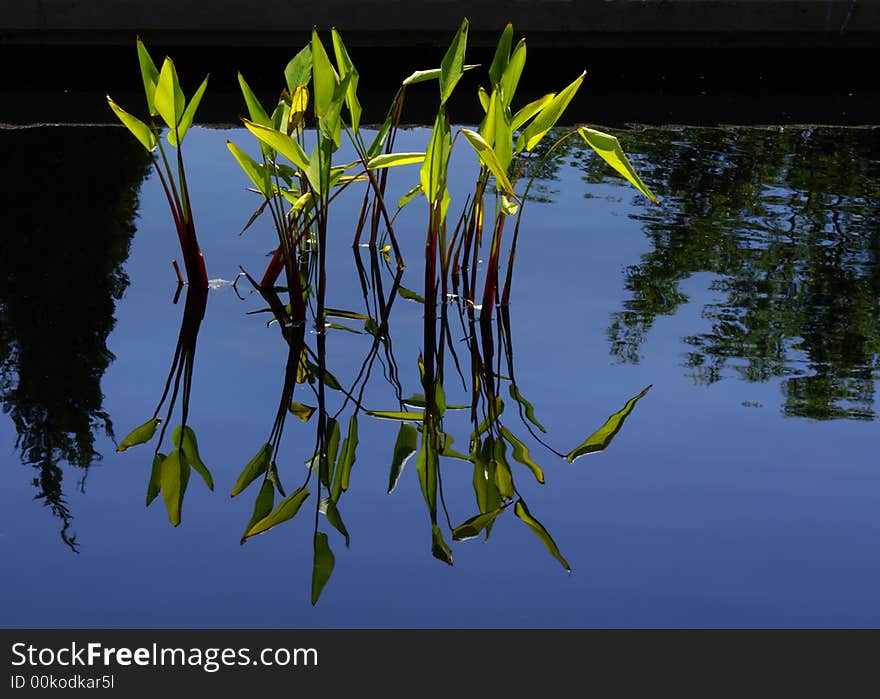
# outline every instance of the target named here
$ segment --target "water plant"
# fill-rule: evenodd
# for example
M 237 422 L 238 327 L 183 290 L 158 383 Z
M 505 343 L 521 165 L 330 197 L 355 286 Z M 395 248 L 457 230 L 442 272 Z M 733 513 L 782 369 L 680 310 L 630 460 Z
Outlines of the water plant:
M 185 172 L 182 145 L 187 132 L 194 122 L 196 112 L 207 87 L 208 77 L 203 80 L 188 102 L 181 87 L 175 65 L 169 56 L 165 58 L 159 71 L 142 41 L 137 38 L 137 50 L 150 124 L 146 123 L 122 108 L 108 95 L 107 102 L 120 121 L 137 139 L 151 155 L 153 165 L 162 185 L 176 229 L 189 283 L 207 289 L 208 281 L 204 258 L 197 239 L 188 185 Z M 173 168 L 164 146 L 162 136 L 162 125 L 154 121 L 159 116 L 167 129 L 167 141 L 176 151 Z

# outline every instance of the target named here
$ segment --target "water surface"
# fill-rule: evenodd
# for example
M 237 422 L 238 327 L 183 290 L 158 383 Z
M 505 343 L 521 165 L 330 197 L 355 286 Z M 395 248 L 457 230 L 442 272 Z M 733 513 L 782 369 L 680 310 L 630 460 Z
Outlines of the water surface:
M 878 341 L 880 142 L 877 129 L 641 129 L 621 134 L 622 143 L 664 206 L 653 207 L 580 149 L 565 150 L 541 174 L 540 191 L 525 213 L 510 315 L 517 379 L 557 449 L 567 452 L 647 385 L 654 384 L 607 450 L 570 464 L 527 440 L 548 478 L 543 486 L 516 470 L 518 487 L 573 567 L 567 575 L 527 528 L 510 516 L 498 518 L 490 540 L 456 543 L 451 569 L 430 556 L 431 528 L 411 462 L 393 495 L 385 495 L 397 424 L 362 418 L 356 466 L 343 508 L 352 548 L 330 530 L 337 566 L 317 607 L 309 605 L 312 516 L 302 516 L 240 546 L 255 492 L 229 499 L 234 478 L 268 435 L 277 407 L 288 352 L 265 316 L 246 314 L 265 305 L 257 295 L 219 283 L 210 293 L 198 342 L 190 418 L 218 489 L 191 483 L 180 528 L 171 528 L 161 502 L 143 507 L 151 449 L 115 453 L 114 441 L 150 416 L 164 385 L 184 309 L 171 303 L 176 282 L 169 261 L 179 254 L 162 195 L 138 147 L 120 128 L 50 127 L 0 132 L 4 148 L 21 167 L 5 176 L 0 286 L 0 446 L 8 483 L 0 496 L 0 548 L 9 564 L 0 592 L 0 625 L 14 627 L 132 627 L 877 626 L 880 614 L 875 592 L 880 581 L 880 476 L 874 454 Z M 244 132 L 197 130 L 187 140 L 193 201 L 210 277 L 232 281 L 241 267 L 258 275 L 274 245 L 268 224 L 237 234 L 256 205 L 223 142 L 250 143 Z M 355 311 L 364 306 L 350 242 L 360 198 L 342 197 L 331 228 L 330 304 Z M 401 384 L 408 393 L 418 392 L 423 307 L 398 297 L 390 327 Z M 409 266 L 401 283 L 418 291 L 426 214 L 413 202 L 397 227 Z M 330 368 L 344 385 L 353 380 L 372 338 L 339 331 L 329 335 Z M 453 525 L 475 514 L 470 468 L 449 459 L 442 478 Z M 290 418 L 283 440 L 281 476 L 297 482 L 314 445 L 313 427 Z M 380 364 L 363 400 L 373 409 L 396 408 Z M 422 148 L 427 132 L 415 128 L 398 139 L 401 151 Z M 469 188 L 470 162 L 461 154 L 453 193 Z M 449 418 L 457 446 L 467 443 L 467 419 Z M 446 378 L 449 403 L 467 400 L 453 373 Z M 416 182 L 416 171 L 395 179 L 398 196 Z

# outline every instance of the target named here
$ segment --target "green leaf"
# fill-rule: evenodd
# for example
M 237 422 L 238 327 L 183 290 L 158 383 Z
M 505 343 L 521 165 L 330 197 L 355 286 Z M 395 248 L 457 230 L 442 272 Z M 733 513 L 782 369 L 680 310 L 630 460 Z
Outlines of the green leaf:
M 370 159 L 367 164 L 368 169 L 372 170 L 410 164 L 419 163 L 423 162 L 426 154 L 416 152 L 414 153 L 395 153 L 379 155 Z
M 308 422 L 310 418 L 316 410 L 316 407 L 293 401 L 289 407 L 289 411 L 299 419 L 304 422 Z
M 446 119 L 445 108 L 441 105 L 436 118 L 428 148 L 420 172 L 420 180 L 422 188 L 429 203 L 433 204 L 440 200 L 446 188 L 446 180 L 448 161 L 451 148 L 451 139 L 449 125 Z
M 335 418 L 330 417 L 326 419 L 325 432 L 324 452 L 319 460 L 319 476 L 322 483 L 328 488 L 330 487 L 330 479 L 336 462 L 340 439 L 340 430 L 338 422 Z
M 128 434 L 118 445 L 116 451 L 120 452 L 124 451 L 133 446 L 148 442 L 153 436 L 162 419 L 154 417 Z
M 271 123 L 270 117 L 261 104 L 256 96 L 251 89 L 241 73 L 239 71 L 238 78 L 240 88 L 246 104 L 251 121 L 261 126 L 268 128 Z
M 401 297 L 415 302 L 424 304 L 425 301 L 423 297 L 411 290 L 402 286 L 398 286 L 398 293 Z
M 123 124 L 137 139 L 148 151 L 152 152 L 156 148 L 157 142 L 155 135 L 149 126 L 124 110 L 118 105 L 107 95 L 108 104 Z
M 316 532 L 314 538 L 314 554 L 311 593 L 311 602 L 313 606 L 317 603 L 324 588 L 332 573 L 335 563 L 335 558 L 330 548 L 327 535 L 321 532 Z
M 531 515 L 524 501 L 520 499 L 516 502 L 514 510 L 517 517 L 527 524 L 543 543 L 551 554 L 562 564 L 566 571 L 571 572 L 571 568 L 566 560 L 562 555 L 554 541 L 550 535 L 540 522 Z
M 350 418 L 348 433 L 341 446 L 338 462 L 335 469 L 331 494 L 333 502 L 337 502 L 342 492 L 347 491 L 349 487 L 351 470 L 356 460 L 356 450 L 358 443 L 358 430 L 356 414 L 353 414 Z
M 656 196 L 652 193 L 637 174 L 623 151 L 617 138 L 608 134 L 584 127 L 580 127 L 577 134 L 605 161 L 651 201 L 656 204 L 660 203 Z
M 398 209 L 402 209 L 419 194 L 422 192 L 422 187 L 420 183 L 411 189 L 406 192 L 401 198 L 398 203 Z
M 488 113 L 491 104 L 489 95 L 484 88 L 480 86 L 477 93 L 479 101 L 484 112 L 484 113 Z
M 175 448 L 164 460 L 160 468 L 160 486 L 170 522 L 175 527 L 180 524 L 182 503 L 189 477 L 190 465 L 181 451 Z
M 173 146 L 178 147 L 183 141 L 185 135 L 192 124 L 197 110 L 208 84 L 208 77 L 206 77 L 194 94 L 184 112 L 176 129 L 172 129 L 168 135 L 169 141 Z
M 297 513 L 309 495 L 309 491 L 305 487 L 301 487 L 282 500 L 274 510 L 251 526 L 244 534 L 243 541 L 266 531 L 280 524 L 293 518 Z
M 285 157 L 302 170 L 306 171 L 309 167 L 309 159 L 305 152 L 296 140 L 286 134 L 243 119 L 244 126 L 261 141 Z
M 454 541 L 463 541 L 478 537 L 481 532 L 488 526 L 492 524 L 498 515 L 502 513 L 507 508 L 501 507 L 490 512 L 479 514 L 467 520 L 453 530 L 452 537 Z
M 274 191 L 269 173 L 262 163 L 258 163 L 254 160 L 244 151 L 231 141 L 227 141 L 227 146 L 230 151 L 242 169 L 254 185 L 264 197 L 269 198 L 273 196 Z
M 404 421 L 415 421 L 419 422 L 423 420 L 425 414 L 417 412 L 389 411 L 382 411 L 366 410 L 365 413 L 373 417 L 384 419 Z
M 404 86 L 427 81 L 438 79 L 441 77 L 442 69 L 438 68 L 436 69 L 418 70 L 414 72 L 402 82 Z M 463 65 L 463 71 L 467 71 L 479 67 L 479 64 Z
M 513 35 L 513 27 L 512 23 L 507 23 L 497 44 L 495 53 L 489 69 L 490 80 L 493 87 L 499 84 L 510 59 L 510 55 Z
M 183 115 L 185 107 L 185 96 L 180 86 L 175 66 L 172 60 L 166 57 L 158 78 L 154 99 L 155 108 L 168 127 L 173 130 L 179 123 Z
M 611 415 L 602 426 L 579 446 L 570 452 L 565 458 L 571 463 L 582 456 L 604 450 L 620 430 L 625 420 L 633 410 L 637 402 L 651 389 L 649 384 L 642 392 L 630 399 L 620 411 Z
M 320 119 L 326 115 L 331 106 L 336 88 L 339 83 L 339 77 L 332 65 L 316 30 L 312 29 L 311 50 L 313 69 L 314 102 L 316 118 Z
M 336 61 L 341 73 L 351 73 L 351 78 L 347 87 L 345 98 L 351 120 L 352 131 L 357 134 L 359 130 L 360 120 L 362 109 L 356 94 L 359 81 L 359 73 L 355 68 L 340 35 L 335 28 L 331 32 Z
M 422 493 L 429 510 L 432 523 L 436 523 L 437 501 L 437 458 L 433 448 L 430 443 L 430 437 L 423 429 L 422 443 L 416 461 L 416 468 Z
M 307 86 L 312 76 L 312 52 L 311 43 L 302 48 L 287 65 L 284 72 L 287 86 L 291 96 L 297 88 Z
M 509 197 L 516 198 L 505 169 L 499 160 L 494 150 L 484 138 L 479 133 L 466 129 L 462 129 L 462 133 L 473 148 L 481 161 L 490 171 L 494 176 L 499 189 L 503 190 Z
M 137 50 L 140 69 L 147 103 L 150 116 L 156 116 L 158 113 L 155 108 L 154 99 L 159 72 L 155 64 L 139 36 L 137 39 Z
M 391 464 L 388 489 L 389 494 L 395 489 L 406 463 L 418 449 L 417 438 L 418 433 L 415 427 L 407 423 L 403 423 L 400 428 L 394 447 Z
M 433 523 L 432 530 L 432 555 L 439 560 L 449 565 L 453 565 L 453 559 L 451 550 L 445 541 L 439 526 Z
M 538 113 L 555 97 L 555 93 L 550 93 L 526 105 L 517 112 L 513 117 L 511 125 L 512 130 L 517 130 Z
M 259 476 L 265 473 L 269 466 L 272 450 L 271 444 L 265 443 L 245 467 L 238 478 L 231 492 L 231 496 L 235 496 L 242 492 L 254 480 Z
M 516 384 L 511 383 L 509 387 L 509 392 L 512 398 L 518 402 L 524 409 L 527 419 L 543 433 L 547 433 L 543 425 L 539 422 L 535 416 L 533 405 L 522 396 Z
M 495 111 L 495 125 L 494 123 L 495 134 L 494 151 L 499 163 L 501 171 L 506 174 L 512 159 L 512 131 L 509 110 L 502 102 L 502 94 L 500 91 L 495 93 L 496 106 Z
M 274 504 L 274 497 L 275 487 L 271 481 L 266 479 L 263 483 L 256 499 L 252 516 L 245 528 L 240 543 L 244 544 L 247 538 L 249 532 L 255 525 L 266 517 L 272 512 Z
M 179 426 L 172 432 L 172 445 L 182 450 L 188 463 L 196 470 L 203 479 L 210 490 L 214 490 L 214 485 L 212 477 L 209 470 L 200 458 L 195 432 L 189 427 L 183 427 Z
M 325 308 L 324 311 L 325 316 L 330 316 L 344 318 L 354 320 L 367 320 L 370 316 L 355 312 L 341 309 Z
M 350 536 L 339 511 L 337 506 L 331 498 L 324 498 L 320 504 L 319 509 L 327 518 L 329 523 L 344 537 L 346 547 L 350 547 Z
M 464 71 L 464 58 L 466 49 L 469 23 L 467 19 L 464 19 L 454 37 L 441 63 L 440 85 L 441 105 L 447 101 Z
M 545 104 L 526 129 L 521 132 L 516 143 L 515 152 L 532 151 L 559 119 L 577 92 L 586 74 L 582 72 L 580 76 Z
M 161 467 L 163 462 L 167 458 L 165 454 L 159 453 L 154 454 L 150 477 L 146 497 L 146 506 L 149 506 L 156 497 L 161 491 Z
M 501 81 L 501 94 L 503 98 L 503 103 L 505 108 L 509 108 L 519 83 L 521 75 L 523 71 L 526 59 L 526 44 L 524 39 L 521 39 L 514 49 L 509 62 L 504 71 Z
M 512 473 L 506 457 L 506 446 L 503 440 L 488 439 L 484 444 L 487 450 L 485 457 L 490 460 L 494 467 L 495 483 L 498 489 L 499 494 L 505 499 L 512 499 L 515 492 L 513 481 Z M 487 452 L 491 446 L 491 457 Z
M 511 445 L 513 449 L 513 458 L 520 463 L 527 467 L 532 471 L 539 483 L 544 483 L 545 481 L 543 472 L 539 465 L 533 461 L 525 444 L 515 437 L 506 427 L 502 427 L 501 434 Z

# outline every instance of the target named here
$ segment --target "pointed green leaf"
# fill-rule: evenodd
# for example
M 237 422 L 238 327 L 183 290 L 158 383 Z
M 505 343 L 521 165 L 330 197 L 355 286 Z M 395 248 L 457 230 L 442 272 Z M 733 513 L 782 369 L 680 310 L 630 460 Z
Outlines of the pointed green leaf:
M 335 558 L 330 548 L 327 535 L 321 532 L 316 532 L 314 539 L 314 554 L 311 593 L 311 602 L 313 606 L 317 603 L 324 588 L 332 573 L 335 563 Z
M 505 169 L 502 165 L 493 149 L 489 144 L 479 133 L 466 129 L 462 129 L 462 133 L 473 148 L 481 161 L 495 177 L 498 188 L 505 192 L 509 196 L 515 198 L 515 195 Z
M 417 412 L 393 411 L 380 411 L 366 410 L 365 413 L 371 416 L 383 419 L 406 421 L 415 421 L 419 422 L 423 420 L 425 414 Z
M 256 499 L 252 516 L 246 526 L 243 534 L 239 543 L 244 544 L 247 538 L 248 533 L 255 525 L 266 517 L 272 512 L 274 504 L 274 497 L 275 487 L 271 481 L 266 479 L 263 483 Z
M 289 407 L 289 411 L 299 419 L 304 422 L 308 422 L 313 413 L 316 411 L 316 407 L 293 401 Z
M 185 97 L 180 86 L 175 66 L 172 60 L 166 57 L 158 78 L 154 99 L 155 108 L 168 127 L 173 130 L 179 123 L 183 115 L 185 107 Z
M 227 146 L 241 168 L 262 195 L 268 199 L 272 197 L 274 192 L 269 172 L 262 164 L 255 161 L 244 151 L 231 141 L 227 141 Z
M 504 499 L 508 500 L 513 498 L 515 491 L 512 473 L 506 457 L 506 446 L 503 440 L 499 439 L 498 440 L 488 439 L 484 446 L 492 448 L 491 457 L 487 452 L 486 456 L 491 462 L 494 467 L 495 482 L 499 493 Z
M 503 103 L 502 98 L 502 94 L 500 91 L 495 93 L 496 106 L 495 109 L 495 127 L 494 151 L 499 163 L 501 171 L 506 174 L 512 159 L 512 150 L 513 146 L 512 137 L 512 131 L 509 110 Z
M 523 407 L 526 416 L 529 421 L 539 429 L 542 433 L 546 433 L 546 430 L 543 425 L 539 422 L 535 416 L 533 405 L 522 396 L 516 384 L 511 383 L 509 387 L 509 392 L 512 398 L 518 402 Z
M 651 201 L 659 205 L 659 200 L 648 188 L 637 174 L 623 151 L 617 138 L 608 134 L 584 127 L 580 127 L 577 134 L 605 161 Z
M 174 146 L 178 147 L 183 140 L 186 133 L 192 125 L 196 111 L 207 87 L 208 81 L 208 77 L 206 77 L 194 94 L 184 112 L 176 129 L 172 129 L 168 134 L 169 142 Z
M 642 392 L 630 399 L 620 411 L 610 416 L 602 426 L 579 446 L 570 452 L 566 457 L 570 463 L 584 455 L 604 450 L 620 430 L 625 420 L 633 410 L 637 402 L 651 389 L 649 384 Z
M 186 459 L 193 469 L 196 470 L 205 482 L 209 489 L 213 491 L 214 487 L 213 480 L 209 470 L 202 461 L 199 454 L 196 436 L 193 430 L 187 426 L 182 429 L 179 425 L 173 432 L 172 437 L 172 444 L 183 451 Z
M 330 487 L 330 479 L 337 460 L 337 454 L 341 436 L 338 422 L 334 417 L 327 418 L 325 429 L 325 437 L 323 458 L 319 462 L 319 476 L 322 483 L 328 488 Z
M 420 180 L 422 188 L 429 203 L 433 204 L 439 200 L 446 188 L 446 180 L 448 161 L 451 148 L 451 137 L 448 123 L 446 119 L 445 109 L 442 105 L 436 117 L 431 137 L 420 172 Z
M 247 464 L 238 478 L 231 492 L 231 496 L 235 496 L 242 492 L 249 484 L 259 476 L 265 473 L 269 466 L 272 450 L 271 444 L 265 443 L 251 460 Z
M 423 191 L 420 183 L 414 187 L 406 192 L 401 198 L 398 203 L 398 209 L 402 209 L 419 194 Z
M 160 468 L 160 487 L 171 524 L 176 527 L 180 524 L 182 504 L 189 477 L 190 466 L 180 449 L 175 449 L 165 458 Z
M 423 297 L 411 290 L 402 286 L 398 286 L 398 293 L 401 297 L 415 302 L 424 304 L 425 301 Z
M 324 310 L 325 316 L 330 316 L 355 320 L 367 320 L 369 316 L 356 312 L 342 309 L 326 308 Z
M 123 124 L 137 139 L 148 151 L 152 152 L 156 148 L 157 142 L 155 135 L 150 127 L 118 106 L 108 95 L 107 97 L 108 104 Z
M 503 97 L 503 103 L 505 108 L 509 108 L 514 96 L 520 80 L 524 67 L 526 59 L 526 44 L 524 39 L 521 39 L 516 46 L 504 71 L 501 81 L 501 93 Z
M 154 417 L 142 425 L 136 428 L 123 439 L 119 444 L 116 450 L 118 452 L 122 452 L 133 446 L 148 442 L 153 436 L 162 419 Z
M 240 72 L 238 74 L 238 82 L 248 110 L 250 120 L 254 123 L 264 127 L 269 127 L 271 122 L 269 116 L 251 89 Z
M 542 524 L 530 514 L 524 501 L 520 499 L 516 502 L 514 510 L 517 517 L 527 524 L 543 543 L 551 554 L 562 564 L 566 571 L 571 572 L 571 568 L 566 560 L 562 555 L 554 541 Z
M 350 536 L 339 511 L 337 506 L 331 498 L 324 498 L 320 504 L 319 509 L 327 518 L 329 523 L 344 537 L 346 547 L 350 547 Z
M 355 68 L 340 35 L 335 29 L 331 30 L 333 47 L 337 65 L 341 73 L 351 73 L 351 78 L 347 88 L 345 98 L 351 120 L 352 132 L 358 134 L 361 114 L 362 109 L 357 97 L 357 89 L 359 81 L 359 73 Z
M 451 95 L 464 70 L 464 60 L 467 42 L 469 22 L 464 18 L 441 63 L 440 86 L 441 104 L 445 103 Z
M 492 88 L 499 84 L 506 68 L 509 62 L 513 36 L 513 25 L 509 22 L 505 27 L 497 44 L 495 53 L 489 69 L 489 74 Z
M 435 523 L 432 527 L 432 555 L 439 560 L 449 565 L 453 565 L 453 559 L 451 550 L 443 538 L 442 531 Z
M 539 483 L 544 483 L 545 481 L 543 472 L 539 465 L 533 461 L 525 444 L 515 437 L 506 427 L 502 427 L 501 434 L 511 445 L 513 449 L 513 458 L 520 463 L 527 467 L 532 471 Z
M 305 152 L 296 140 L 286 134 L 243 119 L 244 126 L 261 141 L 290 160 L 295 165 L 304 171 L 309 168 L 309 159 Z
M 158 113 L 155 108 L 154 99 L 159 72 L 155 64 L 139 36 L 137 39 L 137 50 L 140 69 L 147 103 L 150 116 L 156 116 Z
M 339 459 L 334 472 L 334 477 L 331 494 L 333 502 L 338 502 L 341 492 L 347 491 L 349 487 L 351 470 L 356 460 L 356 450 L 358 443 L 358 430 L 356 414 L 353 414 L 350 419 L 348 433 L 342 444 L 339 455 Z
M 251 526 L 244 534 L 243 541 L 264 532 L 280 524 L 293 518 L 297 513 L 309 495 L 309 491 L 305 487 L 301 487 L 282 500 L 274 510 Z
M 415 71 L 402 82 L 404 86 L 427 81 L 438 79 L 441 77 L 442 69 L 438 68 L 437 69 L 419 70 Z M 471 70 L 479 67 L 479 64 L 469 64 L 463 66 L 463 71 Z
M 330 108 L 336 88 L 339 83 L 339 77 L 332 65 L 316 30 L 312 29 L 311 50 L 313 69 L 313 79 L 315 114 L 318 119 L 323 118 Z
M 555 97 L 555 93 L 550 93 L 526 105 L 517 112 L 513 117 L 511 124 L 511 128 L 515 131 L 522 127 L 524 124 L 537 114 Z
M 577 92 L 583 81 L 586 73 L 582 72 L 580 76 L 571 83 L 548 102 L 542 108 L 534 119 L 519 136 L 516 143 L 515 152 L 532 151 L 559 119 Z
M 167 458 L 165 454 L 159 453 L 154 454 L 154 455 L 146 497 L 146 506 L 149 506 L 156 497 L 161 491 L 161 467 L 163 462 Z
M 429 510 L 432 523 L 436 523 L 437 502 L 436 498 L 437 492 L 437 458 L 431 443 L 430 437 L 423 431 L 422 442 L 416 461 L 416 468 L 422 493 Z
M 485 114 L 488 112 L 490 105 L 490 96 L 482 86 L 480 86 L 477 93 L 479 102 Z
M 487 513 L 482 513 L 470 518 L 454 529 L 452 533 L 452 537 L 454 541 L 463 541 L 478 537 L 481 532 L 488 526 L 492 524 L 498 515 L 502 513 L 507 508 L 503 507 Z
M 407 423 L 403 423 L 400 428 L 393 452 L 389 480 L 388 491 L 389 495 L 394 489 L 398 482 L 406 463 L 418 449 L 416 428 Z
M 395 153 L 379 155 L 370 159 L 367 164 L 368 169 L 372 170 L 410 164 L 419 163 L 423 162 L 425 158 L 425 153 L 413 152 L 415 153 Z
M 302 87 L 307 86 L 312 76 L 312 54 L 311 43 L 302 48 L 287 65 L 284 72 L 288 90 L 292 95 L 297 87 Z

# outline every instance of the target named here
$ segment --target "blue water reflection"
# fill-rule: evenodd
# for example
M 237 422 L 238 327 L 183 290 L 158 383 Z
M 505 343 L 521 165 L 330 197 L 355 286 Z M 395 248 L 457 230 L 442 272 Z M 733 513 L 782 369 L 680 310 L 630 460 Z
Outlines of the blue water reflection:
M 721 234 L 749 236 L 732 213 L 729 219 L 689 175 L 761 158 L 774 137 L 718 130 L 648 131 L 627 145 L 667 205 L 658 211 L 621 184 L 585 166 L 579 153 L 565 153 L 546 181 L 554 204 L 530 203 L 525 213 L 511 311 L 519 383 L 558 447 L 568 451 L 647 384 L 654 385 L 609 449 L 571 464 L 533 448 L 548 477 L 544 487 L 522 477 L 517 484 L 574 569 L 567 576 L 528 530 L 512 518 L 499 518 L 488 545 L 477 539 L 454 546 L 455 567 L 441 565 L 429 555 L 430 531 L 414 469 L 408 468 L 393 496 L 385 495 L 396 424 L 363 421 L 353 484 L 344 507 L 352 548 L 336 547 L 336 570 L 317 607 L 310 606 L 311 521 L 300 518 L 240 546 L 241 529 L 251 516 L 252 497 L 229 499 L 228 490 L 244 464 L 267 437 L 277 406 L 287 349 L 263 317 L 244 314 L 264 305 L 256 294 L 241 302 L 227 284 L 211 291 L 196 360 L 190 419 L 218 486 L 215 494 L 196 486 L 188 492 L 182 526 L 172 529 L 159 503 L 145 510 L 143 496 L 149 472 L 148 450 L 115 454 L 113 442 L 96 432 L 95 447 L 105 457 L 91 466 L 84 492 L 64 487 L 81 553 L 73 555 L 61 544 L 53 517 L 33 501 L 32 467 L 21 464 L 15 424 L 0 422 L 7 483 L 0 497 L 0 549 L 9 565 L 0 590 L 0 625 L 15 627 L 319 627 L 877 626 L 880 616 L 875 590 L 880 582 L 880 470 L 876 465 L 877 424 L 869 419 L 788 418 L 786 383 L 799 362 L 796 352 L 781 358 L 781 369 L 747 382 L 725 368 L 722 381 L 701 381 L 686 363 L 696 338 L 717 335 L 718 306 L 733 306 L 725 273 L 761 248 Z M 129 281 L 106 346 L 117 358 L 102 373 L 103 408 L 121 433 L 149 418 L 167 372 L 182 308 L 170 305 L 175 283 L 169 260 L 179 253 L 158 183 L 150 177 L 140 189 L 139 217 L 125 271 Z M 272 230 L 260 226 L 237 236 L 255 203 L 223 141 L 249 142 L 242 133 L 195 129 L 188 139 L 192 196 L 210 277 L 233 280 L 240 268 L 261 272 L 274 245 Z M 328 273 L 333 307 L 357 308 L 361 299 L 349 242 L 361 199 L 340 197 Z M 399 299 L 391 325 L 404 389 L 417 393 L 422 306 Z M 774 220 L 785 217 L 793 196 L 772 171 L 752 169 L 754 189 L 735 191 L 744 201 L 763 201 Z M 410 268 L 402 283 L 417 290 L 425 219 L 415 203 L 397 229 Z M 331 368 L 343 382 L 352 380 L 370 339 L 339 332 L 331 337 Z M 458 522 L 472 515 L 471 472 L 453 460 L 443 469 L 447 500 Z M 845 142 L 868 179 L 862 200 L 876 211 L 878 180 L 873 138 L 858 133 Z M 292 424 L 285 435 L 283 465 L 293 483 L 315 443 L 312 429 Z M 640 312 L 636 362 L 622 357 L 615 332 L 628 312 Z M 695 260 L 703 242 L 724 243 L 729 254 L 702 265 Z M 675 303 L 650 306 L 647 293 L 674 279 Z M 391 388 L 377 380 L 366 393 L 371 407 L 390 404 Z M 865 369 L 873 391 L 877 349 L 867 349 L 850 366 Z M 426 133 L 414 129 L 398 137 L 399 150 L 416 150 Z M 855 297 L 870 319 L 877 310 L 876 288 Z M 808 238 L 785 242 L 807 256 L 822 242 Z M 638 272 L 651 274 L 652 287 L 632 285 Z M 418 177 L 395 179 L 401 195 Z M 860 276 L 878 272 L 859 257 Z M 706 220 L 699 219 L 689 205 L 705 205 Z M 843 412 L 820 417 L 874 417 Z M 464 393 L 447 388 L 452 403 Z M 664 148 L 639 147 L 654 140 Z

